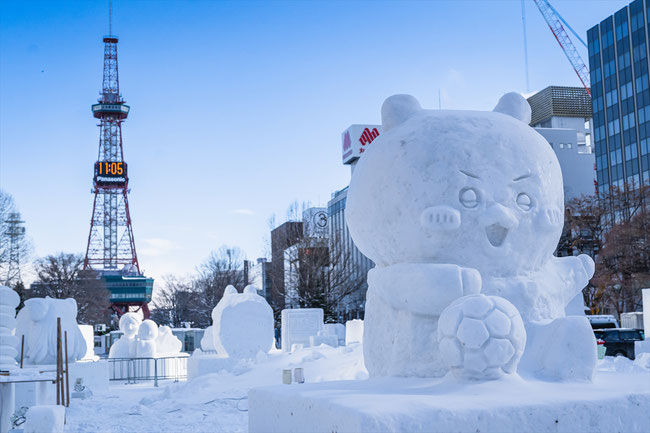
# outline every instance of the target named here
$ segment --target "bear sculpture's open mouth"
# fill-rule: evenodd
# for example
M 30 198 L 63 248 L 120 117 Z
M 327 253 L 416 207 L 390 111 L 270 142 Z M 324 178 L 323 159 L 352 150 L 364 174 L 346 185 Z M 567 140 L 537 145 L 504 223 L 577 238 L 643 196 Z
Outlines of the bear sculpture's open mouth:
M 488 240 L 493 247 L 499 247 L 503 244 L 508 233 L 508 229 L 504 227 L 499 224 L 492 224 L 485 229 Z

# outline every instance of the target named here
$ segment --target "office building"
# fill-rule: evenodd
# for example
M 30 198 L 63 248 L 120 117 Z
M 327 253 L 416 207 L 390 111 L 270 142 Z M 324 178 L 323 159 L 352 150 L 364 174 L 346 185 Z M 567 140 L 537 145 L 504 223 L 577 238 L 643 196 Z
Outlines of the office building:
M 550 144 L 557 156 L 563 174 L 565 202 L 583 195 L 591 195 L 595 193 L 595 157 L 593 153 L 592 140 L 593 134 L 591 114 L 591 99 L 585 89 L 581 87 L 570 87 L 550 86 L 527 99 L 532 109 L 531 118 L 531 124 Z
M 300 242 L 302 237 L 303 223 L 296 221 L 287 221 L 271 231 L 271 263 L 270 280 L 272 289 L 267 291 L 266 298 L 276 314 L 285 308 L 285 266 L 284 262 L 286 249 Z
M 588 48 L 593 114 L 594 144 L 599 191 L 608 191 L 611 185 L 623 188 L 624 184 L 632 185 L 650 182 L 650 147 L 648 142 L 650 134 L 650 92 L 648 82 L 648 19 L 650 2 L 646 0 L 636 0 L 588 30 Z
M 365 296 L 367 289 L 367 272 L 376 265 L 372 261 L 360 252 L 354 243 L 349 233 L 345 217 L 346 202 L 348 187 L 332 194 L 332 198 L 328 203 L 328 211 L 330 222 L 330 248 L 338 258 L 338 264 L 342 269 L 340 273 L 345 274 L 347 281 L 342 283 L 350 285 L 351 293 L 344 298 L 339 307 L 339 314 L 342 320 L 357 318 L 363 318 L 365 309 Z

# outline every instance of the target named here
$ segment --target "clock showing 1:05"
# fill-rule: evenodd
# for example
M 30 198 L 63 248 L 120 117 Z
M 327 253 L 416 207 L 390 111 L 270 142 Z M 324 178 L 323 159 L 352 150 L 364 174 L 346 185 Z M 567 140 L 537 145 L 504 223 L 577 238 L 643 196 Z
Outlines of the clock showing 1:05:
M 127 179 L 127 164 L 124 162 L 98 161 L 95 164 L 95 183 L 100 186 L 122 186 L 126 184 Z

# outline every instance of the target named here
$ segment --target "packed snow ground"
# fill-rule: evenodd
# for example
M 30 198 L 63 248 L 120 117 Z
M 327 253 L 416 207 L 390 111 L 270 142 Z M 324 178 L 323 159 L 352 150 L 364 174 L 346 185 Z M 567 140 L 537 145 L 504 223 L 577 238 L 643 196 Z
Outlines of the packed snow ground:
M 110 391 L 95 393 L 91 398 L 84 400 L 72 399 L 67 412 L 66 432 L 90 433 L 101 432 L 135 433 L 144 432 L 248 432 L 247 393 L 253 387 L 282 384 L 282 369 L 303 367 L 306 382 L 365 379 L 369 376 L 364 368 L 361 344 L 336 348 L 326 346 L 304 349 L 288 354 L 277 351 L 256 362 L 250 361 L 240 362 L 232 372 L 223 372 L 201 376 L 188 382 L 160 382 L 159 388 L 153 387 L 153 382 L 148 381 L 127 385 L 120 381 L 112 382 Z
M 364 365 L 361 345 L 356 344 L 352 346 L 335 348 L 324 346 L 299 350 L 291 354 L 275 352 L 260 362 L 241 362 L 233 372 L 222 372 L 199 377 L 191 381 L 178 383 L 162 382 L 159 388 L 154 388 L 152 382 L 142 382 L 135 385 L 127 385 L 114 381 L 109 392 L 97 393 L 87 401 L 73 399 L 67 413 L 66 432 L 90 433 L 99 432 L 137 433 L 142 432 L 248 432 L 247 392 L 254 387 L 282 384 L 282 369 L 304 367 L 306 382 L 364 379 L 368 377 Z M 598 370 L 640 374 L 638 379 L 650 382 L 650 354 L 641 354 L 635 362 L 622 357 L 612 358 L 608 357 L 599 362 Z

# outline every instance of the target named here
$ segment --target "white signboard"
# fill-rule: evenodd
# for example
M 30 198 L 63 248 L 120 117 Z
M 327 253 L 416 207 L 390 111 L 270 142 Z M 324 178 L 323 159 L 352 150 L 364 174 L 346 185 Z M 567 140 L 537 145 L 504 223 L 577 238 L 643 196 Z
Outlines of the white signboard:
M 289 352 L 294 344 L 301 344 L 305 347 L 310 347 L 310 336 L 317 336 L 323 328 L 323 324 L 324 314 L 322 309 L 318 308 L 308 308 L 306 309 L 284 309 L 281 313 L 281 344 L 283 352 Z
M 381 125 L 363 125 L 355 124 L 347 128 L 342 134 L 342 160 L 343 164 L 351 164 L 357 160 L 365 150 L 381 133 Z
M 303 212 L 303 228 L 305 237 L 312 238 L 327 238 L 329 231 L 329 224 L 327 208 L 314 207 L 307 209 Z

